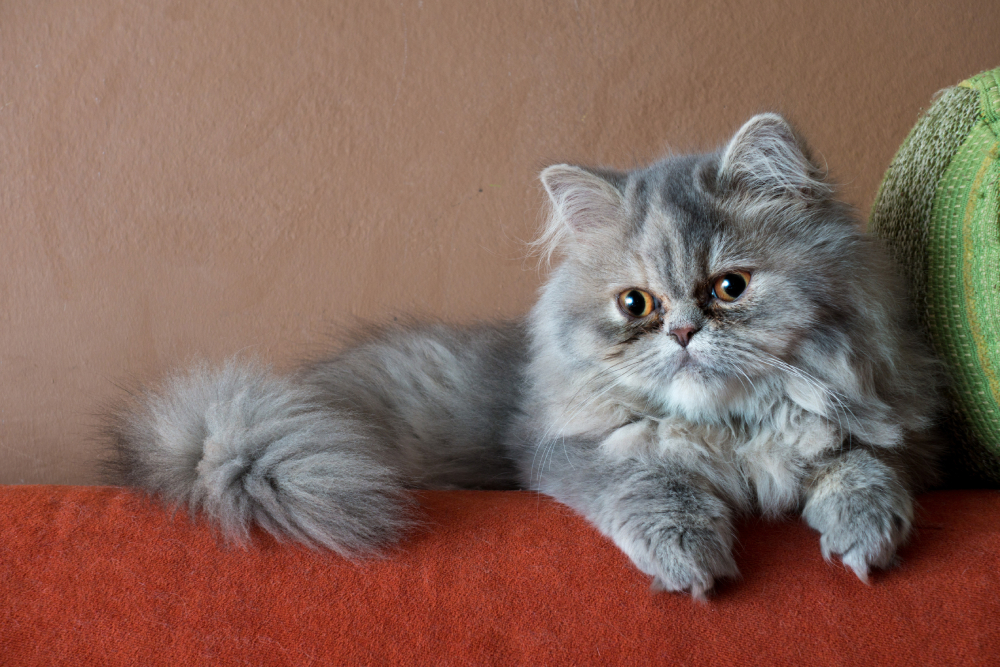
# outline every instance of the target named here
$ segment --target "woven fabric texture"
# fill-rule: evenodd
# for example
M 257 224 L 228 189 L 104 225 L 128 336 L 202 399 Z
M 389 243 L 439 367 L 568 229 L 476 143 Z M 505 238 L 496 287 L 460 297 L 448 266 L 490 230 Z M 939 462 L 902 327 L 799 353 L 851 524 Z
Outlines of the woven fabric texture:
M 937 492 L 921 496 L 914 537 L 901 552 L 900 567 L 875 574 L 867 587 L 842 565 L 823 561 L 817 535 L 798 519 L 775 522 L 747 519 L 740 526 L 736 558 L 743 580 L 723 586 L 707 605 L 682 595 L 650 594 L 648 581 L 617 548 L 573 512 L 547 498 L 526 492 L 447 491 L 421 493 L 427 529 L 404 542 L 389 558 L 353 563 L 330 553 L 279 544 L 262 535 L 248 548 L 225 547 L 207 527 L 119 488 L 0 485 L 0 663 L 7 665 L 718 665 L 994 665 L 1000 652 L 1000 493 L 988 490 Z
M 873 208 L 870 227 L 874 234 L 884 239 L 909 279 L 912 297 L 937 353 L 947 365 L 951 381 L 950 394 L 952 409 L 949 419 L 954 435 L 956 460 L 970 478 L 1000 485 L 1000 268 L 1000 137 L 999 69 L 980 74 L 943 93 L 912 130 L 889 167 Z

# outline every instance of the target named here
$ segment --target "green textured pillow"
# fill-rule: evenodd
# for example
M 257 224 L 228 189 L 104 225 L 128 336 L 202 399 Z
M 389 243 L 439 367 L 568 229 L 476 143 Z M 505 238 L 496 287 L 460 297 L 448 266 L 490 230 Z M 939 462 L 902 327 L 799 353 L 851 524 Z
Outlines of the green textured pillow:
M 972 477 L 1000 485 L 1000 262 L 1000 69 L 985 72 L 944 91 L 912 130 L 891 163 L 873 207 L 869 230 L 884 240 L 908 276 L 919 313 L 940 358 L 946 363 L 951 377 L 952 415 L 958 463 Z

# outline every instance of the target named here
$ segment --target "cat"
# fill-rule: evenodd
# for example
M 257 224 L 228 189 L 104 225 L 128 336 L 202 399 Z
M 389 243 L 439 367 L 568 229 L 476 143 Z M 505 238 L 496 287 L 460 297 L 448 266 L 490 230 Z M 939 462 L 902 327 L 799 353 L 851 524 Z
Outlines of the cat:
M 738 576 L 733 550 L 735 518 L 748 513 L 776 516 L 798 511 L 819 534 L 823 557 L 837 556 L 865 582 L 872 568 L 888 568 L 912 529 L 914 493 L 934 481 L 938 445 L 930 434 L 939 406 L 940 372 L 911 323 L 904 290 L 878 246 L 866 236 L 784 117 L 768 113 L 754 116 L 716 153 L 670 157 L 630 172 L 558 164 L 541 172 L 551 214 L 534 247 L 548 263 L 558 257 L 530 314 L 516 321 L 460 327 L 435 324 L 381 326 L 339 353 L 283 377 L 242 361 L 184 371 L 136 393 L 108 417 L 114 480 L 203 512 L 231 539 L 244 540 L 255 523 L 273 534 L 354 557 L 379 552 L 403 537 L 415 514 L 410 488 L 535 489 L 573 508 L 616 543 L 658 590 L 685 592 L 703 601 L 718 582 Z

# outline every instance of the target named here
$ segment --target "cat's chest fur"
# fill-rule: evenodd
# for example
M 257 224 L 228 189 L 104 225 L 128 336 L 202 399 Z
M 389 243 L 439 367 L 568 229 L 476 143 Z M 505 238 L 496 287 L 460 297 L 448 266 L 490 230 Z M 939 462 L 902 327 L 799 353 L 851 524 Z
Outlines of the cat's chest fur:
M 696 423 L 677 417 L 656 418 L 646 417 L 615 429 L 601 441 L 600 447 L 607 455 L 677 462 L 698 473 L 717 491 L 747 511 L 755 510 L 772 516 L 796 509 L 801 500 L 802 483 L 814 462 L 824 453 L 836 447 L 840 440 L 838 429 L 828 421 L 792 403 L 778 403 L 767 415 L 752 422 L 736 419 L 715 423 Z

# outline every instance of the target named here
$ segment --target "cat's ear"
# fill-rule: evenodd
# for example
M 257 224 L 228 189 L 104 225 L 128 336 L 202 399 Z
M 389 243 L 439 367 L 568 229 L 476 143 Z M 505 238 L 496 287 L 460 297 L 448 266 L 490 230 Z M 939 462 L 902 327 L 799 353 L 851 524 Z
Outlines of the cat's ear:
M 568 240 L 584 241 L 601 237 L 622 219 L 624 203 L 622 191 L 625 175 L 617 172 L 590 170 L 565 164 L 557 164 L 543 170 L 540 179 L 549 197 L 551 213 L 542 236 L 533 243 L 547 259 Z
M 611 221 L 620 217 L 623 201 L 622 194 L 607 178 L 582 168 L 565 164 L 557 164 L 544 169 L 540 176 L 543 185 L 549 197 L 553 212 L 575 231 L 585 232 L 592 229 L 604 227 Z
M 830 196 L 831 188 L 823 181 L 820 173 L 808 157 L 807 150 L 786 120 L 778 114 L 764 113 L 753 117 L 738 130 L 723 152 L 716 181 L 722 191 L 751 199 L 790 199 L 805 202 L 820 200 Z

